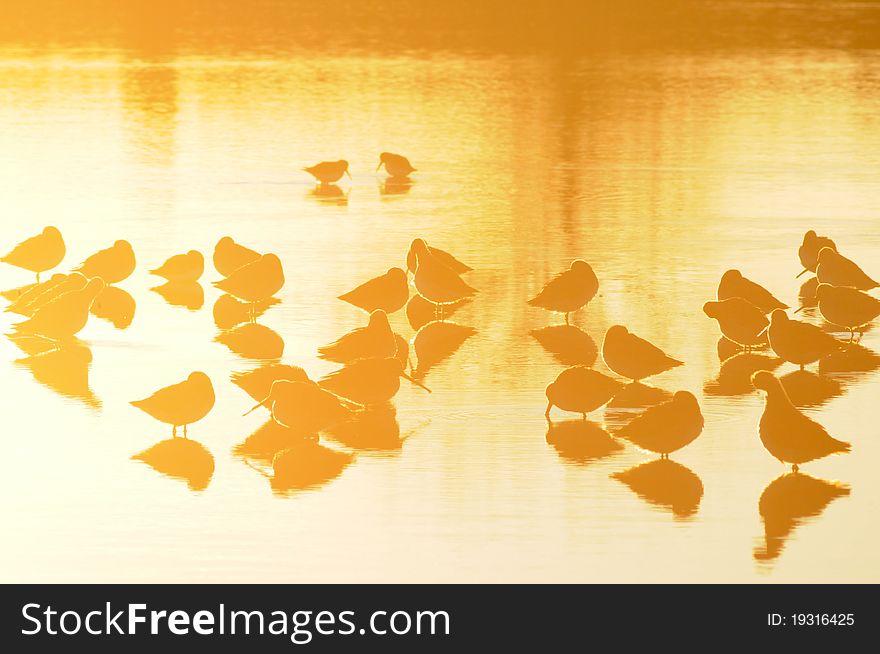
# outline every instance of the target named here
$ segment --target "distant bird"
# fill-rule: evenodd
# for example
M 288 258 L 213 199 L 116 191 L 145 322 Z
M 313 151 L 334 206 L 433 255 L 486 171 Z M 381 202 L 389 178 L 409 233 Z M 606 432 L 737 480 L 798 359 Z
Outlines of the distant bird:
M 839 287 L 826 284 L 820 284 L 816 291 L 819 312 L 827 322 L 848 329 L 854 339 L 855 332 L 862 333 L 865 327 L 872 321 L 880 315 L 880 300 L 868 294 L 851 287 Z
M 663 459 L 671 453 L 689 444 L 699 436 L 704 426 L 704 420 L 697 398 L 689 391 L 677 391 L 670 401 L 650 407 L 618 431 L 616 435 L 629 441 L 641 449 L 660 454 Z
M 807 272 L 815 272 L 818 262 L 818 255 L 821 249 L 825 247 L 829 247 L 836 251 L 836 246 L 833 240 L 824 236 L 818 236 L 815 231 L 809 230 L 804 234 L 802 245 L 799 247 L 798 254 L 801 264 L 804 269 L 795 277 L 799 277 Z
M 380 161 L 377 167 L 377 171 L 384 165 L 390 177 L 406 177 L 416 170 L 405 156 L 387 152 L 380 153 Z
M 409 298 L 409 287 L 406 272 L 400 268 L 392 267 L 384 274 L 369 280 L 350 291 L 338 297 L 339 299 L 371 313 L 379 308 L 389 314 L 399 310 L 406 304 Z
M 358 359 L 394 357 L 397 351 L 397 343 L 386 314 L 383 310 L 377 309 L 370 314 L 367 326 L 355 329 L 341 337 L 329 345 L 318 348 L 319 358 L 340 363 L 350 363 Z
M 193 372 L 182 382 L 162 388 L 146 399 L 129 403 L 161 422 L 172 425 L 172 436 L 176 436 L 176 428 L 182 425 L 186 437 L 187 426 L 200 420 L 208 414 L 215 404 L 215 393 L 210 379 L 204 372 Z
M 841 349 L 842 344 L 835 338 L 814 325 L 790 319 L 782 309 L 777 309 L 771 312 L 770 321 L 767 331 L 770 345 L 774 352 L 781 358 L 792 363 L 798 364 L 802 370 L 805 366 Z
M 236 243 L 230 236 L 224 236 L 218 242 L 215 247 L 213 257 L 213 264 L 218 273 L 227 277 L 243 266 L 260 258 L 261 254 L 251 249 Z
M 559 373 L 555 380 L 546 387 L 545 392 L 548 402 L 545 416 L 549 418 L 551 409 L 555 406 L 562 410 L 581 414 L 585 418 L 587 413 L 591 412 L 606 404 L 623 386 L 621 382 L 585 366 L 578 365 L 568 368 Z
M 228 278 L 212 283 L 215 287 L 247 302 L 253 303 L 270 298 L 282 288 L 285 282 L 281 260 L 274 254 L 266 254 L 236 270 Z
M 355 415 L 356 407 L 310 380 L 302 381 L 276 380 L 271 385 L 270 392 L 255 405 L 248 413 L 262 406 L 268 407 L 275 422 L 284 427 L 295 429 L 298 433 L 309 434 L 318 432 L 350 419 Z
M 754 387 L 766 393 L 764 410 L 759 423 L 759 433 L 761 441 L 770 454 L 782 462 L 792 464 L 792 470 L 797 471 L 799 465 L 834 453 L 850 452 L 851 444 L 832 438 L 823 427 L 805 415 L 793 405 L 778 378 L 768 371 L 758 371 L 751 376 Z
M 345 160 L 340 160 L 333 162 L 322 162 L 310 167 L 303 168 L 314 177 L 323 184 L 333 183 L 339 180 L 344 174 L 351 177 L 348 171 L 349 163 Z
M 422 297 L 437 305 L 450 304 L 475 295 L 477 291 L 461 279 L 459 275 L 431 253 L 424 241 L 417 239 L 411 245 L 416 257 L 414 281 L 415 288 Z
M 717 292 L 718 301 L 736 297 L 746 299 L 767 314 L 776 309 L 785 309 L 789 307 L 777 299 L 765 288 L 743 276 L 739 270 L 732 269 L 725 272 L 721 279 Z
M 87 323 L 91 306 L 97 297 L 105 289 L 105 282 L 100 278 L 92 278 L 82 289 L 69 291 L 58 296 L 37 310 L 30 319 L 13 326 L 17 332 L 36 335 L 56 341 L 64 340 L 73 336 L 83 329 Z
M 231 378 L 232 382 L 247 393 L 252 399 L 260 401 L 269 396 L 273 382 L 280 380 L 304 382 L 310 381 L 302 367 L 278 363 L 266 364 L 248 372 L 238 373 L 232 373 Z
M 88 281 L 84 275 L 75 272 L 68 275 L 59 274 L 53 275 L 49 281 L 40 284 L 37 289 L 42 288 L 42 292 L 26 293 L 16 302 L 9 306 L 6 310 L 26 316 L 32 316 L 38 309 L 63 293 L 84 288 Z
M 568 269 L 549 281 L 535 297 L 528 301 L 528 305 L 542 308 L 551 311 L 565 314 L 565 323 L 569 324 L 569 314 L 583 307 L 596 295 L 599 286 L 597 278 L 591 266 L 585 261 L 579 259 L 573 261 Z
M 159 267 L 149 271 L 152 274 L 162 277 L 171 282 L 195 282 L 200 278 L 204 271 L 204 257 L 199 251 L 192 250 L 185 254 L 175 255 L 171 257 Z
M 56 227 L 48 226 L 39 234 L 23 241 L 0 259 L 3 262 L 36 273 L 37 282 L 40 282 L 40 273 L 50 270 L 60 264 L 66 253 L 65 243 L 60 232 Z
M 320 386 L 340 396 L 362 405 L 380 404 L 393 398 L 399 390 L 401 377 L 429 392 L 429 389 L 404 372 L 404 365 L 397 358 L 387 358 L 383 359 L 361 359 L 325 376 L 318 382 Z
M 743 347 L 748 351 L 753 347 L 767 342 L 764 332 L 769 322 L 763 311 L 747 300 L 736 297 L 716 302 L 711 301 L 704 304 L 703 310 L 706 315 L 717 320 L 722 333 L 726 338 Z
M 674 367 L 685 365 L 680 361 L 670 357 L 654 345 L 630 332 L 624 326 L 614 325 L 607 330 L 602 345 L 602 354 L 605 364 L 614 372 L 626 378 L 637 381 L 662 373 Z
M 100 251 L 87 258 L 75 271 L 80 272 L 88 278 L 99 277 L 108 285 L 120 282 L 129 277 L 135 269 L 136 263 L 134 252 L 130 243 L 124 240 L 117 240 L 112 247 Z
M 406 257 L 407 270 L 415 274 L 417 259 L 416 253 L 426 251 L 437 261 L 459 275 L 474 270 L 446 251 L 435 247 L 429 246 L 422 238 L 417 238 L 412 241 Z
M 841 287 L 850 287 L 865 291 L 877 288 L 880 284 L 865 273 L 859 266 L 830 247 L 825 247 L 819 252 L 816 273 L 819 283 L 825 283 Z

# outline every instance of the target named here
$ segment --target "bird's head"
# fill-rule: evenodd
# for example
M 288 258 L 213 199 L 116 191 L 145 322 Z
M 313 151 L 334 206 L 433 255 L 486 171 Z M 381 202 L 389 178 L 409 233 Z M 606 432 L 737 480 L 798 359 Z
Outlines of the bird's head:
M 386 312 L 382 309 L 376 309 L 370 314 L 368 324 L 370 328 L 386 328 L 390 330 L 390 326 Z
M 422 238 L 417 238 L 412 241 L 410 248 L 410 251 L 417 257 L 423 256 L 428 254 L 428 248 L 427 243 Z
M 619 339 L 625 336 L 629 333 L 626 327 L 622 325 L 614 325 L 609 327 L 605 335 L 605 341 L 614 340 Z
M 721 279 L 721 284 L 728 283 L 738 281 L 742 279 L 742 275 L 740 271 L 736 269 L 731 269 L 726 271 L 723 275 Z
M 809 230 L 804 234 L 803 241 L 803 245 L 807 245 L 815 241 L 818 237 L 817 233 L 813 230 Z
M 777 308 L 772 311 L 770 315 L 770 325 L 778 325 L 783 324 L 789 321 L 789 318 L 785 311 Z
M 708 316 L 712 318 L 716 318 L 719 314 L 719 309 L 721 302 L 709 301 L 703 304 L 703 312 Z
M 57 227 L 51 226 L 46 226 L 42 232 L 44 236 L 55 238 L 60 238 L 61 234 Z
M 820 283 L 816 288 L 816 299 L 820 302 L 828 299 L 831 295 L 835 287 L 830 284 L 826 283 Z
M 781 387 L 779 380 L 770 371 L 764 370 L 759 370 L 752 374 L 751 379 L 752 384 L 756 389 L 765 391 L 768 394 L 776 390 Z
M 407 284 L 407 275 L 405 271 L 401 268 L 397 267 L 393 267 L 388 270 L 386 274 L 390 280 L 400 283 Z
M 570 265 L 570 269 L 571 271 L 581 275 L 589 275 L 593 273 L 592 267 L 585 261 L 581 259 L 575 259 Z

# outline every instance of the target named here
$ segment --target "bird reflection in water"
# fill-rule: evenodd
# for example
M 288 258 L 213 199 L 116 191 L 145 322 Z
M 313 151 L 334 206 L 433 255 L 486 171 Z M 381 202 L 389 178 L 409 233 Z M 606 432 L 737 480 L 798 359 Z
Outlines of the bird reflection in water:
M 34 354 L 26 358 L 15 360 L 15 365 L 28 369 L 36 381 L 62 396 L 82 401 L 91 408 L 100 409 L 102 404 L 89 386 L 89 375 L 92 359 L 92 352 L 86 344 L 76 339 L 63 344 L 54 349 Z
M 406 312 L 407 318 L 413 330 L 418 331 L 422 326 L 437 319 L 437 306 L 420 295 L 414 295 L 408 302 L 406 306 Z M 473 301 L 472 298 L 465 298 L 455 302 L 443 305 L 443 317 L 447 319 L 453 316 L 457 310 Z
M 228 329 L 244 323 L 251 322 L 262 316 L 271 307 L 281 302 L 279 298 L 273 297 L 249 304 L 242 302 L 231 295 L 225 294 L 216 299 L 213 309 L 213 314 L 215 325 L 222 330 Z
M 284 351 L 284 342 L 281 336 L 269 327 L 256 323 L 248 322 L 237 326 L 231 329 L 224 330 L 215 337 L 215 341 L 225 346 L 234 353 L 246 359 L 261 361 L 279 360 L 282 356 Z
M 642 450 L 659 454 L 664 458 L 689 444 L 701 434 L 704 426 L 704 420 L 698 401 L 692 393 L 680 390 L 675 393 L 670 401 L 648 408 L 614 434 L 629 441 Z
M 843 387 L 838 381 L 830 377 L 803 370 L 796 370 L 780 377 L 779 379 L 786 393 L 793 404 L 798 407 L 816 407 L 826 403 L 830 400 L 843 394 Z
M 323 204 L 338 206 L 347 206 L 348 202 L 348 194 L 335 184 L 329 183 L 323 183 L 316 186 L 308 192 L 310 197 Z
M 257 461 L 265 465 L 271 465 L 274 456 L 279 452 L 294 446 L 299 440 L 310 439 L 314 440 L 318 438 L 317 434 L 287 427 L 280 424 L 271 418 L 258 428 L 243 441 L 233 448 L 233 453 L 242 458 Z
M 402 448 L 403 440 L 401 436 L 400 427 L 396 417 L 396 409 L 390 402 L 367 407 L 362 411 L 357 412 L 352 419 L 333 426 L 325 430 L 326 434 L 345 447 L 352 450 L 378 452 L 396 452 Z
M 79 273 L 73 273 L 69 275 L 59 274 L 54 275 L 47 281 L 36 285 L 24 293 L 7 307 L 5 311 L 24 316 L 31 316 L 40 308 L 65 292 L 83 289 L 87 283 L 86 277 Z
M 35 292 L 39 287 L 52 281 L 56 278 L 63 278 L 65 275 L 57 273 L 45 282 L 25 284 L 25 285 L 6 290 L 0 291 L 0 297 L 13 304 L 26 294 L 31 292 Z
M 561 364 L 567 366 L 582 365 L 590 367 L 594 364 L 598 356 L 598 348 L 591 336 L 577 326 L 561 324 L 537 329 L 530 331 L 531 336 L 550 354 Z
M 401 377 L 430 393 L 431 391 L 417 380 L 404 372 L 404 363 L 394 357 L 383 359 L 365 359 L 356 361 L 326 375 L 318 382 L 320 386 L 343 398 L 364 406 L 384 403 L 394 397 L 399 390 Z
M 303 440 L 295 441 L 291 446 L 276 453 L 271 462 L 271 474 L 262 468 L 252 464 L 245 458 L 245 462 L 270 481 L 272 492 L 279 496 L 289 496 L 302 491 L 318 489 L 337 478 L 354 459 L 354 454 L 326 447 L 316 440 Z
M 816 294 L 819 283 L 818 278 L 814 276 L 802 283 L 799 289 L 798 294 L 799 303 L 802 308 L 812 308 L 818 306 L 818 299 Z
M 782 365 L 783 361 L 777 357 L 765 354 L 740 352 L 724 360 L 715 379 L 706 382 L 703 387 L 704 394 L 712 396 L 732 397 L 754 393 L 754 388 L 751 382 L 751 375 L 760 370 L 772 371 Z
M 94 316 L 108 321 L 116 328 L 122 330 L 128 328 L 133 321 L 136 307 L 136 300 L 126 290 L 113 286 L 106 286 L 92 303 L 90 311 Z
M 850 488 L 843 484 L 820 479 L 798 472 L 794 472 L 781 475 L 767 486 L 760 497 L 758 508 L 764 524 L 764 544 L 755 548 L 753 557 L 759 562 L 772 562 L 781 554 L 786 541 L 797 526 L 812 518 L 818 517 L 833 500 L 850 495 Z
M 669 401 L 674 396 L 670 391 L 638 382 L 632 382 L 623 386 L 611 400 L 607 406 L 612 409 L 634 409 L 654 406 Z
M 170 281 L 159 286 L 151 288 L 150 290 L 160 295 L 169 305 L 187 308 L 191 311 L 196 311 L 202 308 L 204 304 L 204 290 L 201 284 L 196 281 Z
M 389 199 L 409 193 L 415 182 L 408 177 L 389 177 L 380 183 L 379 191 L 382 198 Z
M 568 462 L 582 465 L 608 457 L 624 449 L 623 445 L 615 439 L 600 425 L 590 420 L 576 419 L 554 422 L 548 420 L 546 436 L 546 442 L 554 448 L 562 459 Z
M 450 357 L 461 348 L 465 341 L 477 332 L 474 328 L 460 325 L 456 323 L 441 321 L 432 321 L 419 329 L 413 339 L 413 349 L 415 353 L 417 364 L 412 373 L 413 378 L 419 380 L 424 379 L 430 369 Z
M 676 519 L 687 519 L 693 517 L 696 513 L 703 495 L 703 485 L 698 475 L 685 466 L 669 459 L 661 458 L 612 474 L 611 477 L 623 483 L 639 496 L 650 504 L 671 511 Z
M 819 361 L 818 368 L 820 374 L 837 373 L 867 373 L 872 372 L 880 368 L 880 354 L 858 343 L 849 343 L 842 350 L 835 352 Z
M 261 401 L 270 396 L 272 384 L 278 380 L 308 382 L 309 378 L 304 370 L 299 366 L 277 363 L 268 363 L 248 372 L 232 373 L 230 381 L 246 392 L 254 401 Z M 265 407 L 271 410 L 271 406 Z
M 197 491 L 205 490 L 210 483 L 214 470 L 214 459 L 210 451 L 199 442 L 189 439 L 171 437 L 157 443 L 151 447 L 133 456 L 133 460 L 142 461 L 160 473 L 169 477 L 186 481 L 190 490 Z

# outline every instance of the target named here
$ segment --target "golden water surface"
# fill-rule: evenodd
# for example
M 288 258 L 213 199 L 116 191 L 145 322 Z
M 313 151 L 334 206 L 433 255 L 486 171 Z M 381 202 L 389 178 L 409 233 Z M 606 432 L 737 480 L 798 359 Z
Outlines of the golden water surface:
M 880 66 L 875 3 L 827 3 L 822 18 L 805 3 L 713 3 L 723 15 L 678 16 L 667 25 L 635 2 L 621 3 L 619 21 L 594 13 L 519 15 L 523 5 L 490 4 L 471 15 L 461 1 L 423 15 L 400 2 L 346 3 L 334 14 L 300 3 L 157 3 L 84 2 L 78 15 L 46 1 L 10 4 L 0 35 L 0 245 L 3 252 L 50 224 L 62 230 L 69 249 L 61 271 L 123 237 L 133 243 L 139 268 L 120 285 L 137 303 L 129 326 L 93 316 L 79 337 L 91 353 L 73 380 L 33 367 L 12 341 L 0 338 L 0 494 L 0 581 L 299 581 L 879 582 L 880 333 L 868 330 L 857 362 L 823 368 L 806 412 L 854 449 L 802 467 L 826 493 L 817 499 L 784 496 L 760 513 L 761 493 L 788 470 L 764 450 L 756 432 L 764 400 L 733 370 L 720 371 L 717 324 L 701 312 L 726 268 L 738 268 L 794 307 L 798 302 L 798 246 L 807 228 L 826 234 L 876 278 L 880 272 Z M 265 463 L 237 455 L 235 448 L 268 419 L 265 410 L 242 416 L 253 403 L 228 377 L 280 354 L 280 343 L 229 344 L 213 315 L 216 273 L 208 262 L 201 308 L 174 307 L 151 289 L 162 282 L 146 272 L 174 254 L 197 248 L 208 258 L 221 235 L 281 257 L 287 281 L 276 304 L 257 320 L 283 339 L 282 361 L 303 366 L 313 379 L 336 367 L 316 358 L 316 349 L 366 321 L 366 315 L 335 297 L 392 266 L 401 266 L 414 236 L 450 251 L 475 269 L 466 279 L 481 293 L 450 320 L 476 331 L 452 351 L 412 356 L 432 394 L 403 382 L 382 448 L 348 448 L 325 436 L 325 444 L 356 454 L 340 475 L 305 488 L 273 493 Z M 600 281 L 599 294 L 571 319 L 600 345 L 606 327 L 619 322 L 686 363 L 649 383 L 696 394 L 707 422 L 701 437 L 671 458 L 687 468 L 677 482 L 649 481 L 637 492 L 612 476 L 655 458 L 627 444 L 597 452 L 578 446 L 580 437 L 627 423 L 633 413 L 606 407 L 587 417 L 557 413 L 549 443 L 544 388 L 565 366 L 529 333 L 561 320 L 525 302 L 575 257 L 590 261 Z M 187 433 L 213 457 L 213 474 L 186 482 L 130 458 L 169 436 L 170 429 L 127 404 L 195 371 L 207 372 L 218 394 L 214 410 Z M 348 158 L 353 179 L 342 178 L 339 196 L 320 195 L 303 166 Z M 374 171 L 381 151 L 403 152 L 416 166 L 411 185 L 395 185 Z M 31 273 L 3 265 L 0 289 L 33 282 Z M 415 333 L 401 310 L 391 326 L 410 340 Z M 20 317 L 4 312 L 0 325 L 5 334 Z

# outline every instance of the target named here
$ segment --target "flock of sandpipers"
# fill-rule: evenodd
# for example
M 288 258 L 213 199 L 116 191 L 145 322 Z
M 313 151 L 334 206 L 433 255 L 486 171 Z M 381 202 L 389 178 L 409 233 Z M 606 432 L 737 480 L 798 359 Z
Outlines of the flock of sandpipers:
M 409 306 L 411 285 L 432 323 L 442 324 L 449 312 L 478 293 L 463 277 L 472 269 L 450 254 L 416 237 L 406 256 L 406 268 L 394 267 L 339 298 L 369 313 L 367 323 L 317 351 L 320 357 L 343 366 L 315 382 L 298 366 L 274 363 L 233 375 L 231 380 L 255 400 L 253 409 L 267 408 L 275 425 L 286 434 L 272 460 L 274 478 L 308 476 L 308 466 L 344 465 L 350 455 L 321 445 L 316 435 L 352 421 L 369 408 L 385 404 L 397 394 L 401 377 L 429 391 L 412 373 L 408 341 L 393 331 L 387 315 Z M 880 313 L 880 300 L 869 294 L 879 284 L 839 251 L 832 240 L 808 230 L 798 251 L 802 267 L 816 275 L 805 286 L 823 319 L 850 334 L 847 342 L 818 327 L 787 315 L 788 307 L 763 287 L 735 270 L 728 270 L 719 282 L 716 300 L 704 303 L 704 314 L 718 321 L 722 335 L 745 352 L 769 345 L 779 358 L 803 367 L 846 348 Z M 59 229 L 47 226 L 41 233 L 20 243 L 1 261 L 37 273 L 37 282 L 17 289 L 8 309 L 24 316 L 11 337 L 44 339 L 50 348 L 61 348 L 85 327 L 96 302 L 110 287 L 131 275 L 136 266 L 134 250 L 124 239 L 93 255 L 68 274 L 57 274 L 42 282 L 39 275 L 58 267 L 67 252 Z M 831 437 L 823 427 L 796 408 L 779 379 L 771 371 L 759 370 L 750 377 L 754 387 L 767 393 L 759 428 L 760 441 L 772 456 L 793 467 L 830 454 L 849 451 L 851 445 Z M 212 262 L 223 279 L 213 283 L 243 309 L 247 322 L 254 323 L 262 305 L 272 301 L 285 283 L 282 262 L 276 254 L 255 252 L 226 236 L 217 241 Z M 694 441 L 703 431 L 704 421 L 697 397 L 681 389 L 665 401 L 648 406 L 615 435 L 663 458 Z M 172 427 L 172 439 L 163 443 L 186 441 L 187 427 L 207 416 L 215 404 L 213 383 L 204 372 L 192 372 L 185 380 L 130 404 Z M 548 422 L 553 408 L 586 415 L 610 403 L 628 384 L 584 364 L 564 368 L 546 388 Z M 607 369 L 634 384 L 684 364 L 619 324 L 608 328 L 600 350 Z M 567 326 L 570 314 L 586 306 L 598 292 L 600 282 L 589 263 L 577 259 L 528 301 L 529 305 L 564 314 Z M 174 256 L 150 272 L 174 284 L 193 284 L 202 277 L 206 265 L 202 253 L 191 251 Z M 341 160 L 306 168 L 322 184 L 334 183 L 348 172 L 348 162 Z M 415 170 L 404 156 L 382 152 L 380 162 L 392 177 L 404 178 Z M 178 427 L 185 438 L 176 439 Z

